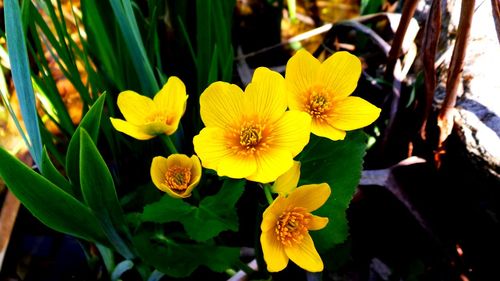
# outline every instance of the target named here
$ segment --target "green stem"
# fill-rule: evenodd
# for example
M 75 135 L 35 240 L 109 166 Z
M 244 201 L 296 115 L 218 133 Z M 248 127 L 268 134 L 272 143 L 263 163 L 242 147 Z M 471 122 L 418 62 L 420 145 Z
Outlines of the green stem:
M 287 0 L 289 16 L 291 22 L 294 23 L 297 21 L 296 12 L 296 0 Z
M 252 268 L 245 263 L 239 260 L 236 262 L 236 266 L 248 275 L 248 276 L 255 272 Z
M 270 204 L 271 204 L 274 200 L 272 196 L 270 188 L 272 187 L 268 184 L 264 184 L 263 186 L 265 195 L 269 205 Z
M 160 137 L 168 149 L 172 154 L 177 154 L 178 152 L 174 144 L 169 136 L 165 134 L 161 135 L 160 136 Z

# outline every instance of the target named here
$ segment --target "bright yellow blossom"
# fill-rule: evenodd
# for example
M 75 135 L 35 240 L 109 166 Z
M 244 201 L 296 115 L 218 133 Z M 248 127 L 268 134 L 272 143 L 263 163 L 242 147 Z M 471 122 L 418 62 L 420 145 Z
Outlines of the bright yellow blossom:
M 185 198 L 190 196 L 193 188 L 197 186 L 200 180 L 202 170 L 199 158 L 194 155 L 190 158 L 183 154 L 173 154 L 166 158 L 159 156 L 153 158 L 150 174 L 153 182 L 157 188 L 165 192 L 172 197 L 177 198 Z
M 294 161 L 293 166 L 286 172 L 277 178 L 271 187 L 271 190 L 273 193 L 277 193 L 283 196 L 287 196 L 291 192 L 295 190 L 299 181 L 300 177 L 300 171 L 301 163 L 298 161 Z
M 356 87 L 361 73 L 361 63 L 357 57 L 346 52 L 336 52 L 322 63 L 304 50 L 300 50 L 287 62 L 285 79 L 288 92 L 288 105 L 290 109 L 307 112 L 312 118 L 311 132 L 316 135 L 328 138 L 332 140 L 340 140 L 344 139 L 347 131 L 358 129 L 366 126 L 377 120 L 381 110 L 362 98 L 350 96 Z
M 309 140 L 309 136 L 311 119 L 308 114 L 298 111 L 287 111 L 284 79 L 280 74 L 260 66 L 255 72 L 251 82 L 246 88 L 244 93 L 237 85 L 221 82 L 216 82 L 210 85 L 200 96 L 200 114 L 205 126 L 193 140 L 195 151 L 202 161 L 203 167 L 216 170 L 219 176 L 227 176 L 233 178 L 245 178 L 249 180 L 264 183 L 272 182 L 280 175 L 287 171 L 293 165 L 293 157 L 300 153 Z
M 147 140 L 159 135 L 164 134 L 171 135 L 177 130 L 180 120 L 185 111 L 186 107 L 187 98 L 185 85 L 179 78 L 172 76 L 158 93 L 151 99 L 132 91 L 124 91 L 119 94 L 117 102 L 119 108 L 125 119 L 125 120 L 110 118 L 115 129 L 139 140 Z
M 297 188 L 286 197 L 279 195 L 265 211 L 263 214 L 263 220 L 261 226 L 262 233 L 260 238 L 264 259 L 266 261 L 268 272 L 274 272 L 281 271 L 287 266 L 289 259 L 302 268 L 310 272 L 319 272 L 323 270 L 324 266 L 308 230 L 318 230 L 324 228 L 328 222 L 328 218 L 313 215 L 310 213 L 322 206 L 330 196 L 331 191 L 328 184 L 317 184 L 305 185 Z

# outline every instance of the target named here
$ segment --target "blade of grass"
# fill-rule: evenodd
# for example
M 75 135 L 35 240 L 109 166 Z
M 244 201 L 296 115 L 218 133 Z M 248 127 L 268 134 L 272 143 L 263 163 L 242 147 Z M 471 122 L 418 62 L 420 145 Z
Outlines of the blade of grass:
M 17 92 L 23 118 L 29 138 L 30 143 L 28 147 L 33 158 L 39 168 L 41 164 L 42 146 L 40 132 L 38 125 L 38 118 L 36 110 L 36 103 L 30 75 L 25 38 L 22 28 L 22 24 L 20 14 L 20 10 L 18 2 L 14 0 L 4 0 L 5 25 L 7 36 L 7 47 L 11 60 L 12 76 Z
M 110 80 L 114 83 L 118 89 L 125 89 L 125 81 L 122 70 L 119 66 L 117 58 L 118 56 L 112 55 L 114 48 L 111 39 L 113 33 L 105 23 L 99 12 L 96 0 L 88 0 L 81 3 L 82 17 L 83 27 L 87 33 L 87 37 L 92 48 L 85 47 L 92 56 L 98 59 L 93 62 L 97 62 L 105 73 L 109 76 Z M 87 41 L 82 41 L 82 45 L 86 46 Z
M 34 81 L 50 101 L 55 108 L 60 122 L 56 124 L 65 132 L 69 135 L 73 134 L 74 130 L 74 126 L 68 112 L 60 95 L 54 78 L 50 72 L 50 70 L 48 62 L 44 55 L 44 51 L 41 43 L 39 39 L 39 34 L 33 21 L 30 25 L 30 30 L 33 40 L 31 41 L 34 46 L 30 44 L 28 46 L 29 50 L 34 62 L 36 63 L 39 71 L 38 76 L 32 72 L 32 77 Z
M 119 27 L 128 49 L 135 69 L 140 81 L 142 90 L 144 94 L 151 97 L 160 90 L 151 66 L 146 54 L 138 29 L 130 2 L 131 1 L 109 0 Z

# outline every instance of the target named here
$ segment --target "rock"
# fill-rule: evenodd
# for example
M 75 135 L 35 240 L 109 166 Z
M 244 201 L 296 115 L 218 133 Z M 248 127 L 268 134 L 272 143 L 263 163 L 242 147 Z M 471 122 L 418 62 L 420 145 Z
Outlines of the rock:
M 476 1 L 476 10 L 474 14 L 469 41 L 466 54 L 456 106 L 456 112 L 454 120 L 454 132 L 457 133 L 466 148 L 466 153 L 479 169 L 485 169 L 492 175 L 500 179 L 500 81 L 497 68 L 500 64 L 500 46 L 496 31 L 492 13 L 491 1 Z M 448 67 L 452 52 L 441 49 L 441 55 L 445 57 L 439 69 L 439 84 L 436 92 L 435 103 L 438 108 L 444 97 L 444 86 L 446 82 Z M 441 32 L 447 32 L 447 38 L 453 38 L 458 23 L 461 1 L 456 0 L 453 6 L 448 5 L 448 11 L 444 15 L 443 21 L 450 22 L 449 28 Z M 452 50 L 454 42 L 450 40 L 448 45 Z

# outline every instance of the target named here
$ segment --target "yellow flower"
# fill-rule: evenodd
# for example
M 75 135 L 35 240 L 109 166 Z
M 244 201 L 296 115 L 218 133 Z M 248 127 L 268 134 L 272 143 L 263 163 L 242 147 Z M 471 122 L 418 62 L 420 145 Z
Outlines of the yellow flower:
M 177 198 L 185 198 L 190 196 L 193 188 L 197 186 L 200 180 L 202 171 L 200 161 L 198 157 L 194 155 L 190 158 L 183 154 L 173 154 L 166 158 L 159 156 L 153 158 L 150 174 L 153 182 L 157 188 L 165 192 L 172 197 Z
M 293 166 L 286 172 L 282 175 L 278 177 L 271 187 L 271 190 L 273 193 L 277 193 L 283 196 L 286 196 L 290 193 L 295 190 L 299 181 L 300 177 L 300 171 L 301 163 L 298 161 L 294 161 Z
M 200 113 L 205 126 L 193 140 L 195 151 L 202 161 L 203 167 L 216 170 L 219 176 L 227 176 L 233 178 L 242 178 L 263 183 L 272 182 L 280 175 L 287 171 L 293 164 L 293 157 L 300 153 L 309 140 L 311 118 L 307 114 L 297 111 L 287 111 L 284 79 L 280 74 L 260 66 L 255 72 L 251 82 L 247 87 L 244 92 L 236 85 L 223 82 L 216 82 L 210 85 L 200 96 Z
M 274 272 L 281 271 L 287 266 L 289 259 L 302 268 L 310 272 L 319 272 L 323 270 L 323 263 L 315 247 L 308 230 L 318 230 L 324 228 L 328 222 L 328 218 L 316 216 L 311 214 L 312 211 L 316 210 L 324 204 L 329 197 L 331 191 L 328 184 L 325 183 L 321 184 L 315 184 L 300 186 L 287 197 L 279 195 L 265 211 L 263 214 L 263 220 L 261 226 L 262 233 L 260 238 L 264 259 L 266 261 L 268 272 Z
M 288 105 L 290 109 L 303 111 L 309 113 L 312 118 L 311 132 L 316 135 L 334 140 L 340 140 L 344 139 L 347 131 L 358 129 L 366 126 L 377 120 L 381 110 L 362 98 L 349 96 L 356 87 L 361 71 L 361 63 L 357 57 L 346 52 L 337 52 L 322 63 L 304 50 L 300 50 L 287 62 L 285 81 L 289 96 Z
M 180 120 L 185 111 L 187 99 L 185 85 L 179 78 L 172 76 L 158 93 L 151 99 L 132 91 L 124 91 L 119 94 L 117 102 L 119 108 L 125 119 L 125 120 L 110 118 L 115 129 L 139 140 L 147 140 L 159 135 L 164 134 L 171 135 L 177 130 Z

